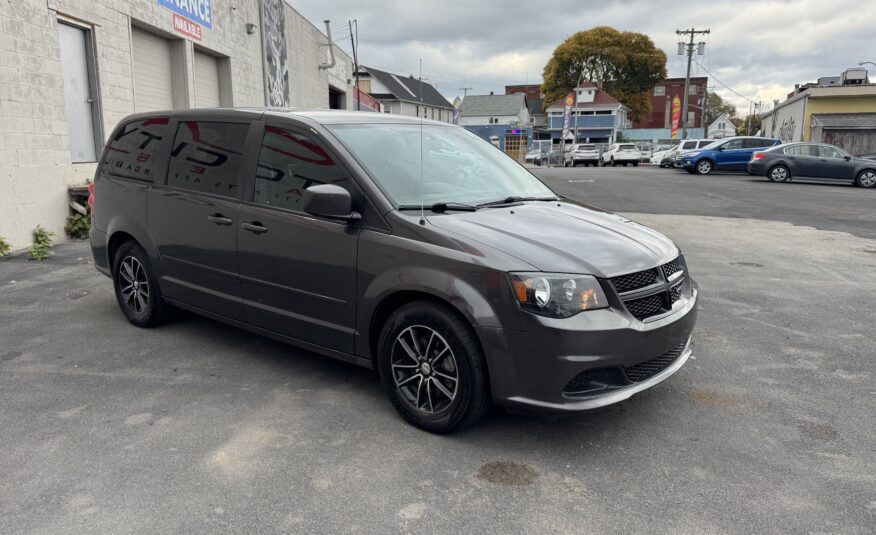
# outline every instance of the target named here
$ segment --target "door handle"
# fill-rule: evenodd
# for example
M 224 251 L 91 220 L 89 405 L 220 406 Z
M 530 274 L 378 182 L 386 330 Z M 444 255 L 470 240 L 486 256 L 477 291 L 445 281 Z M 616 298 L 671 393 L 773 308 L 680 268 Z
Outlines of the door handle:
M 208 220 L 220 226 L 225 225 L 230 225 L 234 222 L 231 219 L 226 217 L 219 213 L 208 216 Z
M 250 222 L 243 222 L 240 227 L 256 234 L 259 234 L 268 232 L 268 228 L 264 226 L 259 222 L 255 221 Z

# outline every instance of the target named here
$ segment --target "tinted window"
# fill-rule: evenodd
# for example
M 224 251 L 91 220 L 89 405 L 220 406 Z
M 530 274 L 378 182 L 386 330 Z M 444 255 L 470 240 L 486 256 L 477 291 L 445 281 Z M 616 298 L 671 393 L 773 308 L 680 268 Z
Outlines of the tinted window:
M 743 142 L 743 148 L 762 148 L 771 146 L 773 142 L 763 139 L 758 139 L 746 139 L 742 140 Z
M 124 177 L 152 181 L 156 171 L 155 164 L 155 155 L 165 134 L 169 119 L 165 117 L 129 122 L 117 130 L 109 141 L 105 150 L 101 167 L 101 172 Z
M 812 145 L 791 145 L 783 149 L 784 155 L 801 156 L 816 156 L 814 148 Z
M 818 152 L 818 156 L 825 158 L 836 158 L 840 159 L 845 157 L 846 154 L 835 148 L 830 146 L 821 145 L 817 146 Z
M 332 183 L 347 187 L 347 172 L 327 153 L 317 141 L 310 136 L 295 131 L 267 126 L 260 151 L 255 183 L 254 201 L 258 203 L 302 212 L 303 191 L 314 184 Z
M 698 142 L 698 148 L 702 148 L 711 144 L 715 142 L 712 140 L 702 140 Z
M 681 150 L 688 150 L 696 148 L 697 144 L 697 142 L 693 141 L 687 141 L 689 142 L 684 142 L 681 148 Z
M 620 145 L 619 148 L 621 150 L 635 150 L 636 148 L 636 146 L 635 145 L 625 144 L 624 145 Z
M 724 150 L 737 150 L 743 148 L 742 142 L 744 141 L 740 139 L 735 139 L 737 140 L 732 140 L 727 142 L 722 146 Z
M 173 145 L 168 172 L 168 185 L 208 193 L 232 197 L 237 195 L 238 176 L 242 159 L 242 153 L 249 126 L 249 124 L 195 121 L 183 121 L 179 125 Z

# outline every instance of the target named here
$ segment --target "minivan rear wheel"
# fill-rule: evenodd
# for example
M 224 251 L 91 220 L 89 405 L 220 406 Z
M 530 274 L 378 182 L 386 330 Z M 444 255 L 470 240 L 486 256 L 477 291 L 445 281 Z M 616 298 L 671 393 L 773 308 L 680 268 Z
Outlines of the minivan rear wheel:
M 407 422 L 427 431 L 442 434 L 457 430 L 479 420 L 489 410 L 490 398 L 483 355 L 471 326 L 451 310 L 439 304 L 427 301 L 416 301 L 403 306 L 394 312 L 384 324 L 378 343 L 377 365 L 382 384 L 395 408 Z
M 141 327 L 152 327 L 161 323 L 164 310 L 164 305 L 160 289 L 146 253 L 136 242 L 128 241 L 119 246 L 114 258 L 112 272 L 115 292 L 119 306 L 126 317 L 132 324 Z

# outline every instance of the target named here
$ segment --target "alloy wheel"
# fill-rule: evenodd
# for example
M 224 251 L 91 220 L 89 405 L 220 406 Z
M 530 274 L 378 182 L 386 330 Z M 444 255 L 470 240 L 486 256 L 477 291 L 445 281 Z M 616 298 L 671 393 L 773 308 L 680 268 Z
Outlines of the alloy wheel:
M 149 303 L 150 292 L 149 291 L 149 284 L 146 272 L 139 260 L 133 256 L 126 256 L 120 264 L 120 291 L 124 302 L 128 308 L 136 314 L 142 314 L 146 309 Z
M 697 171 L 701 174 L 709 174 L 711 170 L 711 163 L 706 160 L 701 160 L 697 165 Z
M 391 369 L 396 388 L 406 402 L 419 411 L 430 414 L 438 413 L 448 408 L 456 398 L 459 381 L 459 375 L 456 359 L 448 343 L 439 333 L 428 327 L 421 325 L 415 325 L 403 330 L 394 341 L 391 354 Z
M 772 169 L 770 173 L 772 179 L 776 182 L 784 182 L 788 177 L 788 172 L 786 168 L 779 166 Z
M 860 174 L 859 181 L 860 185 L 864 187 L 873 187 L 876 183 L 876 172 L 872 171 L 865 171 Z

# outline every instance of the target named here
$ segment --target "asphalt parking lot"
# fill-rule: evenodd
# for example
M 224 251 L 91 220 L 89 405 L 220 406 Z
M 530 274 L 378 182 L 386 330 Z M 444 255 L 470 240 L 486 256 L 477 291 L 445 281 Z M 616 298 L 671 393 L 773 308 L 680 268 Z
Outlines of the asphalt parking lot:
M 66 243 L 49 262 L 27 262 L 20 255 L 0 262 L 0 533 L 571 533 L 596 532 L 751 533 L 871 533 L 876 522 L 876 391 L 873 372 L 876 293 L 876 193 L 845 185 L 775 184 L 743 175 L 692 176 L 679 171 L 639 168 L 536 169 L 557 192 L 623 214 L 666 233 L 680 245 L 702 292 L 694 358 L 671 379 L 618 405 L 572 417 L 517 416 L 498 410 L 475 426 L 452 436 L 431 436 L 404 423 L 391 408 L 372 372 L 327 359 L 181 312 L 159 329 L 140 330 L 127 323 L 114 302 L 110 280 L 94 271 L 86 243 Z

